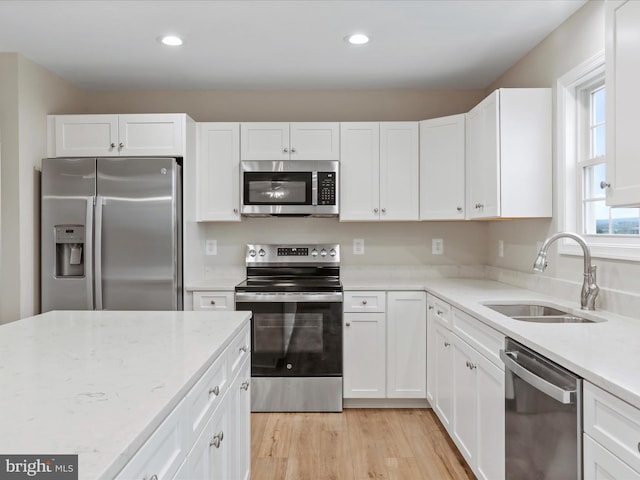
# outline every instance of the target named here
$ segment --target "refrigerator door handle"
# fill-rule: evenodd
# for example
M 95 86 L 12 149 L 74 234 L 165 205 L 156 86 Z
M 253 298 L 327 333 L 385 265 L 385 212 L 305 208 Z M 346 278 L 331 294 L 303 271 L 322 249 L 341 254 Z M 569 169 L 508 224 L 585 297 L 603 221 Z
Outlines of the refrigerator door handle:
M 86 275 L 85 275 L 87 294 L 87 306 L 90 311 L 95 309 L 93 291 L 94 286 L 93 267 L 93 241 L 92 228 L 93 222 L 95 197 L 91 196 L 86 198 L 85 237 L 85 259 Z
M 96 198 L 95 221 L 95 253 L 94 257 L 95 261 L 95 310 L 103 310 L 102 293 L 102 228 L 103 206 L 103 202 L 104 198 L 99 195 Z

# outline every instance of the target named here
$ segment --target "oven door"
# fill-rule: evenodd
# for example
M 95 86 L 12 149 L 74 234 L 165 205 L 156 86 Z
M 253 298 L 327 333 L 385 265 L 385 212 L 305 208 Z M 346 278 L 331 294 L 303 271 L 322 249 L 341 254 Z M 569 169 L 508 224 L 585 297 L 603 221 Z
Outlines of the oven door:
M 253 313 L 251 321 L 252 353 L 252 377 L 342 377 L 342 293 L 254 293 L 236 292 L 236 310 L 251 310 Z

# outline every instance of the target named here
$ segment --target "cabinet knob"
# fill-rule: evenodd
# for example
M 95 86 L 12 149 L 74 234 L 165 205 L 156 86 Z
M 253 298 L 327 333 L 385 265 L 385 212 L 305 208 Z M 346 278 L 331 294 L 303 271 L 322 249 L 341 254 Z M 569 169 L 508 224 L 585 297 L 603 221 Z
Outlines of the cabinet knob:
M 639 453 L 640 451 L 640 441 L 637 446 Z
M 469 368 L 472 370 L 476 368 L 476 365 L 472 363 L 470 363 Z
M 449 347 L 450 345 L 450 343 L 445 341 L 444 344 L 445 347 Z
M 249 381 L 244 381 L 241 385 L 241 390 L 247 391 L 249 387 L 250 384 Z
M 437 314 L 438 316 L 442 316 L 444 313 L 443 311 L 439 310 L 437 310 Z
M 110 146 L 111 148 L 115 148 L 116 147 L 116 143 L 111 143 Z
M 248 347 L 245 345 L 243 345 L 243 346 L 239 348 L 239 352 L 242 353 L 246 353 L 248 351 Z
M 600 184 L 600 188 L 603 189 L 610 188 L 611 186 L 611 184 L 606 182 L 607 181 L 601 181 Z
M 213 394 L 216 396 L 218 396 L 220 392 L 219 386 L 216 385 L 216 386 L 208 390 L 210 395 Z
M 285 147 L 283 150 L 284 153 L 288 153 L 289 152 L 289 148 Z
M 457 211 L 460 212 L 464 211 L 463 210 L 462 207 L 457 207 Z
M 291 153 L 296 153 L 296 148 L 292 147 L 291 149 Z
M 374 208 L 373 210 L 376 215 L 378 212 L 378 208 Z
M 211 305 L 215 305 L 216 304 L 215 300 L 211 300 L 210 303 Z
M 125 146 L 124 143 L 120 142 L 122 143 L 119 143 L 119 147 L 122 148 Z
M 234 214 L 238 214 L 238 209 L 236 208 L 234 208 L 233 211 Z
M 466 364 L 466 365 L 469 369 L 470 366 L 470 363 L 467 359 Z
M 382 208 L 381 211 L 382 213 L 386 213 L 386 208 Z
M 433 305 L 428 305 L 428 310 L 433 310 L 434 306 L 433 308 Z
M 363 305 L 367 305 L 367 300 L 365 299 L 363 299 L 362 302 Z
M 210 446 L 214 446 L 215 448 L 219 448 L 224 436 L 223 432 L 221 430 L 221 432 L 215 435 L 214 436 L 211 441 L 210 444 Z
M 348 327 L 352 324 L 350 322 L 346 322 L 346 324 L 344 324 Z

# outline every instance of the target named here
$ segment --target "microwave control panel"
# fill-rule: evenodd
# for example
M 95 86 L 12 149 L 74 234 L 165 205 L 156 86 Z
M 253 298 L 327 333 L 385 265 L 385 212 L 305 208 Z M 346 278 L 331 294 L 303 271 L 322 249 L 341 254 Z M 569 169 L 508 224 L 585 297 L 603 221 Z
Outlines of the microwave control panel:
M 318 205 L 336 205 L 336 172 L 317 172 L 318 184 Z

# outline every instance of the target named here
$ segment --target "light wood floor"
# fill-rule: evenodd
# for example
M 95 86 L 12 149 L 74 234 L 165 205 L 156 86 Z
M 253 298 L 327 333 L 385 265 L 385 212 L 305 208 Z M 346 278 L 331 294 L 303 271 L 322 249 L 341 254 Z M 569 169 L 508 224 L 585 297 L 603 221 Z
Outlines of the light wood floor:
M 407 480 L 466 480 L 475 479 L 469 468 L 430 409 L 345 409 L 343 413 L 252 413 L 251 421 L 252 480 L 362 480 L 366 479 Z

